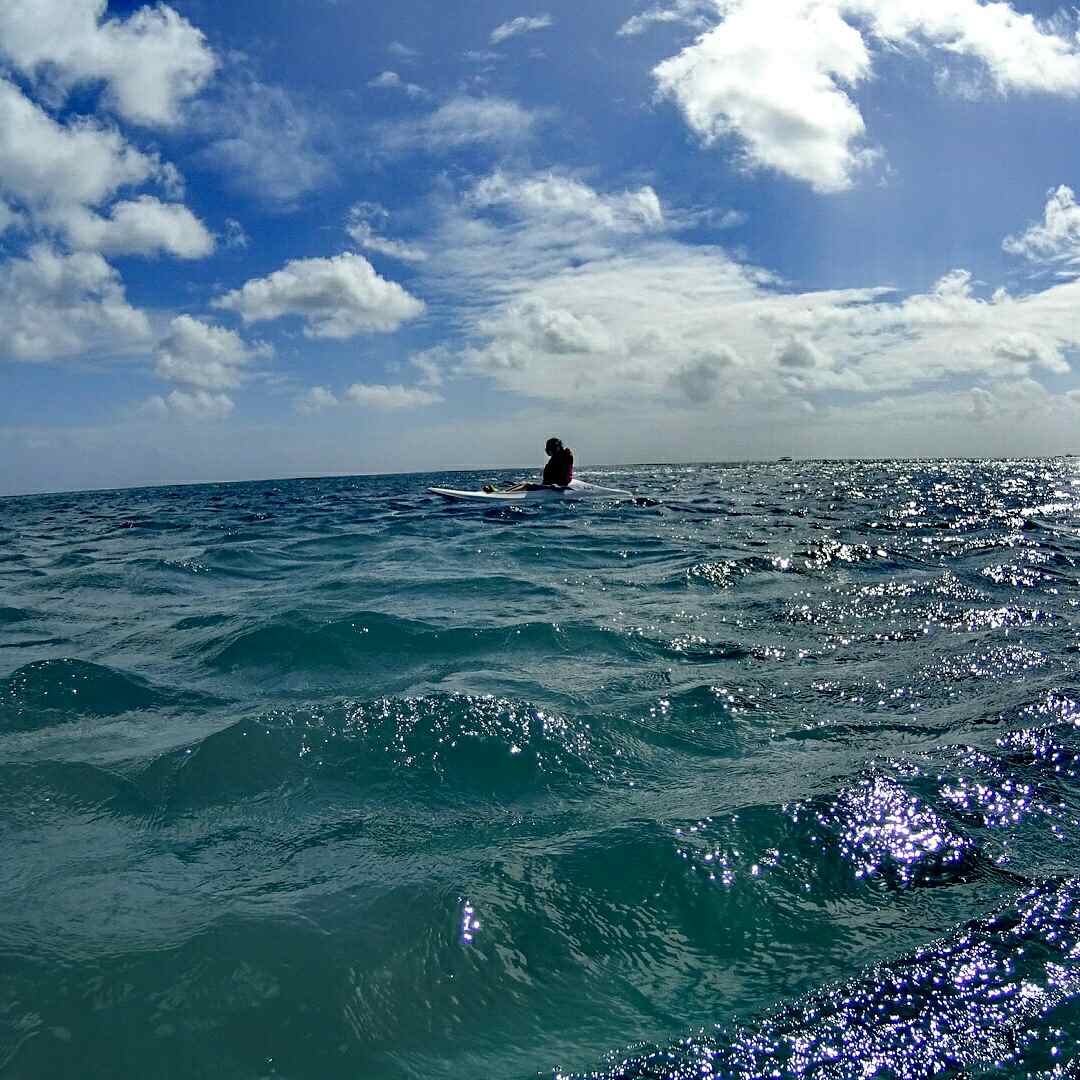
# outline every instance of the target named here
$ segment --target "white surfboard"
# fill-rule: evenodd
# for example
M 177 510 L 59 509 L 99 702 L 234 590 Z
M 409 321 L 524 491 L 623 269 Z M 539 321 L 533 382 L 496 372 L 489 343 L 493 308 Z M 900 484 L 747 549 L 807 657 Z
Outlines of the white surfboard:
M 496 491 L 492 492 L 460 490 L 440 487 L 429 487 L 429 492 L 448 499 L 500 503 L 509 503 L 543 501 L 571 501 L 589 498 L 616 500 L 634 499 L 633 494 L 628 491 L 600 486 L 575 479 L 566 488 L 547 487 L 524 491 Z

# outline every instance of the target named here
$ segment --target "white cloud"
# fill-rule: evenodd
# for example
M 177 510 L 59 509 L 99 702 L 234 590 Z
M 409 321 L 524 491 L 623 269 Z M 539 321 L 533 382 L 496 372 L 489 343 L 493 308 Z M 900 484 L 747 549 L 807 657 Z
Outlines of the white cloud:
M 178 122 L 183 102 L 197 94 L 213 75 L 218 63 L 203 34 L 173 9 L 164 4 L 143 7 L 125 19 L 115 18 L 103 22 L 107 0 L 6 0 L 0 7 L 0 49 L 18 71 L 29 76 L 41 75 L 62 93 L 82 83 L 105 82 L 109 104 L 126 119 L 143 125 L 170 125 Z
M 132 254 L 149 256 L 164 253 L 185 259 L 206 258 L 214 249 L 214 238 L 190 210 L 179 204 L 162 202 L 154 197 L 144 195 L 130 201 L 118 202 L 112 206 L 107 216 L 100 216 L 81 209 L 66 211 L 53 217 L 54 223 L 63 230 L 70 244 L 77 249 L 98 251 L 106 255 Z
M 426 306 L 400 286 L 379 276 L 369 262 L 358 254 L 346 253 L 334 257 L 293 260 L 267 277 L 249 280 L 239 289 L 228 293 L 214 302 L 214 307 L 237 312 L 247 322 L 275 319 L 287 315 L 298 315 L 306 321 L 305 332 L 308 337 L 343 339 L 365 332 L 390 332 L 424 312 Z
M 307 193 L 326 185 L 335 176 L 331 159 L 323 147 L 333 125 L 314 110 L 305 106 L 281 87 L 267 85 L 254 78 L 238 76 L 223 85 L 218 95 L 192 104 L 191 123 L 211 140 L 201 156 L 204 161 L 220 170 L 229 186 L 268 203 L 288 206 Z
M 347 229 L 348 234 L 358 246 L 405 262 L 414 263 L 426 261 L 428 255 L 422 248 L 399 241 L 378 236 L 369 222 L 357 221 L 349 225 Z
M 428 388 L 441 386 L 445 380 L 445 370 L 454 364 L 455 358 L 451 349 L 445 345 L 438 345 L 414 354 L 409 359 L 410 365 L 420 373 L 420 385 Z
M 118 274 L 99 254 L 87 252 L 63 255 L 43 243 L 31 248 L 26 258 L 13 259 L 0 266 L 0 351 L 15 360 L 46 361 L 91 354 L 121 353 L 145 346 L 152 335 L 147 315 L 128 304 Z
M 215 393 L 204 390 L 187 391 L 183 390 L 174 390 L 162 399 L 170 410 L 186 418 L 200 421 L 207 420 L 224 420 L 234 411 L 234 403 L 230 397 L 223 393 Z
M 983 66 L 989 83 L 997 92 L 1037 92 L 1075 96 L 1080 93 L 1080 48 L 1076 40 L 1002 2 L 984 3 L 976 0 L 779 0 L 767 5 L 748 0 L 711 0 L 719 24 L 653 70 L 660 94 L 675 99 L 692 131 L 708 146 L 730 137 L 737 138 L 744 166 L 770 169 L 806 182 L 822 193 L 849 189 L 858 173 L 874 161 L 878 153 L 867 144 L 864 118 L 850 94 L 872 75 L 872 48 L 916 53 L 924 50 L 951 62 L 959 58 Z M 623 33 L 632 33 L 650 22 L 676 20 L 692 14 L 697 5 L 683 4 L 654 10 L 623 26 Z M 970 78 L 963 79 L 968 96 L 977 91 Z
M 337 398 L 329 388 L 322 386 L 312 386 L 297 400 L 296 407 L 298 412 L 309 415 L 317 413 L 325 409 L 337 406 L 339 402 Z
M 366 407 L 387 410 L 405 409 L 428 406 L 442 401 L 441 396 L 435 392 L 421 388 L 398 385 L 370 384 L 355 383 L 346 390 L 345 395 L 348 400 Z
M 402 60 L 413 60 L 422 55 L 420 51 L 405 44 L 398 41 L 393 41 L 387 47 L 387 51 Z
M 912 48 L 924 44 L 943 51 L 948 57 L 968 57 L 984 64 L 990 79 L 998 91 L 1039 92 L 1074 96 L 1080 92 L 1080 48 L 1075 37 L 1062 37 L 1050 24 L 1039 22 L 1033 15 L 1018 13 L 1010 3 L 973 0 L 948 0 L 942 3 L 931 0 L 839 0 L 841 8 L 852 17 L 868 19 L 871 34 L 889 45 Z
M 403 80 L 395 71 L 387 70 L 370 80 L 367 85 L 372 88 L 401 90 L 411 97 L 425 96 L 426 92 L 422 86 Z
M 970 391 L 971 399 L 971 418 L 978 422 L 982 422 L 990 419 L 994 406 L 994 399 L 992 394 L 984 388 L 976 387 Z
M 234 331 L 208 324 L 187 315 L 181 315 L 172 320 L 168 334 L 159 344 L 156 351 L 156 372 L 164 379 L 208 391 L 219 391 L 236 387 L 244 381 L 247 367 L 256 359 L 269 355 L 269 349 L 263 345 L 251 347 Z
M 623 245 L 664 231 L 665 212 L 653 188 L 643 187 L 637 191 L 601 194 L 576 179 L 550 174 L 514 175 L 498 171 L 474 184 L 459 205 L 447 205 L 438 235 L 429 247 L 429 266 L 439 266 L 440 272 L 425 275 L 430 291 L 455 294 L 471 308 L 486 289 L 512 294 L 521 283 L 614 255 Z
M 1063 359 L 1060 346 L 1037 333 L 1029 332 L 1006 332 L 991 345 L 993 354 L 1025 373 L 1033 368 L 1057 374 L 1066 374 L 1071 370 L 1069 364 Z
M 671 23 L 680 23 L 703 29 L 708 25 L 705 11 L 715 11 L 715 5 L 709 0 L 677 0 L 671 8 L 655 6 L 626 20 L 617 31 L 617 36 L 637 36 L 653 25 Z
M 1076 203 L 1073 190 L 1067 186 L 1062 185 L 1048 193 L 1042 223 L 1033 224 L 1021 234 L 1007 237 L 1003 243 L 1003 249 L 1007 252 L 1021 256 L 1033 262 L 1059 263 L 1074 266 L 1080 262 L 1080 208 Z
M 669 376 L 670 383 L 690 404 L 701 405 L 711 404 L 723 391 L 724 373 L 727 369 L 739 366 L 742 361 L 734 351 L 725 345 L 720 344 L 676 367 Z
M 818 348 L 809 340 L 799 337 L 794 337 L 777 350 L 776 361 L 779 367 L 805 371 L 828 367 L 829 363 Z
M 385 220 L 389 215 L 383 208 L 367 203 L 358 203 L 350 208 L 346 230 L 351 239 L 360 247 L 409 263 L 417 263 L 427 261 L 427 252 L 420 247 L 401 241 L 382 237 L 375 232 L 371 219 Z
M 580 181 L 552 174 L 514 178 L 499 171 L 478 182 L 470 196 L 477 207 L 510 206 L 520 213 L 535 218 L 545 218 L 557 224 L 569 226 L 576 222 L 618 232 L 639 232 L 663 228 L 664 216 L 658 196 L 649 186 L 615 195 L 601 195 Z
M 89 120 L 74 120 L 65 125 L 56 122 L 9 81 L 0 77 L 0 188 L 17 201 L 33 207 L 97 205 L 111 197 L 120 188 L 141 183 L 155 177 L 161 168 L 158 160 L 135 149 L 116 131 Z
M 763 270 L 739 262 L 721 248 L 681 243 L 656 228 L 611 229 L 612 216 L 595 210 L 622 196 L 600 193 L 574 180 L 573 199 L 525 198 L 533 187 L 496 175 L 464 192 L 457 204 L 447 207 L 422 275 L 430 291 L 456 305 L 462 339 L 454 358 L 440 356 L 433 368 L 439 376 L 482 376 L 513 393 L 579 407 L 667 401 L 720 408 L 738 404 L 748 416 L 769 416 L 779 407 L 806 410 L 838 390 L 865 400 L 888 394 L 906 395 L 943 383 L 987 385 L 1067 373 L 1070 353 L 1080 349 L 1080 281 L 1067 281 L 1028 295 L 980 294 L 968 271 L 950 271 L 922 293 L 901 298 L 885 287 L 797 293 Z M 573 214 L 573 227 L 555 227 L 567 211 Z M 542 189 L 548 177 L 530 178 Z
M 862 142 L 866 130 L 861 114 L 842 87 L 856 84 L 870 74 L 870 54 L 859 32 L 841 18 L 838 9 L 829 3 L 810 4 L 805 0 L 777 0 L 767 5 L 746 2 L 732 5 L 723 23 L 653 70 L 661 94 L 675 98 L 690 128 L 708 145 L 733 134 L 741 138 L 746 165 L 773 169 L 809 183 L 819 192 L 842 191 L 851 185 L 853 175 L 874 159 Z
M 385 126 L 381 131 L 381 145 L 385 151 L 396 152 L 411 149 L 425 149 L 432 152 L 440 152 L 461 147 L 486 143 L 504 146 L 525 141 L 533 135 L 537 120 L 537 114 L 526 110 L 512 101 L 496 97 L 458 97 L 447 102 L 423 119 Z
M 224 246 L 229 249 L 238 250 L 247 249 L 250 245 L 250 238 L 239 221 L 228 217 L 225 222 L 225 230 L 223 238 Z
M 491 44 L 499 44 L 513 37 L 547 28 L 554 24 L 550 13 L 537 16 L 519 16 L 501 24 L 492 31 L 490 38 Z
M 114 203 L 104 216 L 94 209 L 110 202 L 123 189 L 159 179 L 168 188 L 176 188 L 180 175 L 174 169 L 130 146 L 118 132 L 93 121 L 76 119 L 64 124 L 58 123 L 10 82 L 0 78 L 0 192 L 28 211 L 32 222 L 63 237 L 72 247 L 109 254 L 171 254 L 183 258 L 200 258 L 213 250 L 213 237 L 188 208 L 147 195 Z
M 577 314 L 565 308 L 554 308 L 542 297 L 527 297 L 513 302 L 500 310 L 496 321 L 488 325 L 483 319 L 476 325 L 480 333 L 496 335 L 513 351 L 518 345 L 523 349 L 534 349 L 540 352 L 560 355 L 604 353 L 612 348 L 612 338 L 599 319 L 589 313 Z

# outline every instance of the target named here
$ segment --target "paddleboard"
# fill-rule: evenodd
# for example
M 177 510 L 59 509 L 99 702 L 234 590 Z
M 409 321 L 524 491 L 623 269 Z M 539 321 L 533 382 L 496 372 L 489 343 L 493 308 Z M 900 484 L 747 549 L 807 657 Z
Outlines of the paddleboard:
M 622 500 L 635 498 L 631 492 L 602 486 L 575 479 L 565 488 L 548 487 L 525 491 L 472 491 L 430 486 L 429 492 L 453 500 L 499 503 L 510 503 L 544 501 L 571 501 L 587 498 Z

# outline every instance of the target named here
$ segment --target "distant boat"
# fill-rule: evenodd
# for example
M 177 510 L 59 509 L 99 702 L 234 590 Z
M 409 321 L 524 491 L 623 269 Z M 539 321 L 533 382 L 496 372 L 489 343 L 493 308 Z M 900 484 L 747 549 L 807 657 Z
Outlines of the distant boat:
M 792 462 L 793 458 L 790 456 L 782 456 L 778 458 L 778 462 Z

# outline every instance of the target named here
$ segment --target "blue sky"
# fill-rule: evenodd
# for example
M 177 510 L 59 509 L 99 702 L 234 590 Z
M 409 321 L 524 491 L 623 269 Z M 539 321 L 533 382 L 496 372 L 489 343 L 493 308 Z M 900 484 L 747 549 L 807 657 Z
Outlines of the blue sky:
M 554 432 L 576 448 L 579 463 L 814 455 L 1034 454 L 1080 451 L 1080 316 L 1077 110 L 1080 103 L 1080 25 L 1072 8 L 956 0 L 628 0 L 376 4 L 342 0 L 191 0 L 153 7 L 100 0 L 9 0 L 0 11 L 0 387 L 0 492 L 541 462 L 543 441 Z

